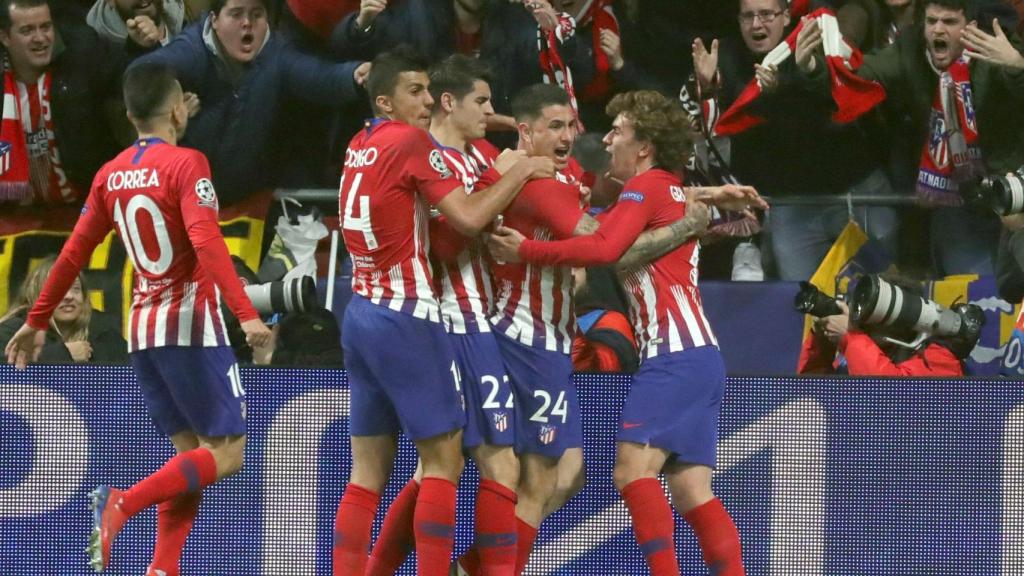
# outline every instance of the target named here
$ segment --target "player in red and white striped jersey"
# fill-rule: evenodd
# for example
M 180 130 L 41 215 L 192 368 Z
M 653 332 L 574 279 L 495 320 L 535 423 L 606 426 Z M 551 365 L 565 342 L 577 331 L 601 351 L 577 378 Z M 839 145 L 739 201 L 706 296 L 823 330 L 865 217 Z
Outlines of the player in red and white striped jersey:
M 469 196 L 427 134 L 432 104 L 425 61 L 410 51 L 398 50 L 376 57 L 368 79 L 368 91 L 378 116 L 353 138 L 346 152 L 340 195 L 344 239 L 353 260 L 353 299 L 345 310 L 343 337 L 351 394 L 352 473 L 336 515 L 333 557 L 334 575 L 364 574 L 373 518 L 395 456 L 397 434 L 402 429 L 416 444 L 423 467 L 423 480 L 418 491 L 413 522 L 419 574 L 446 576 L 454 540 L 455 487 L 463 466 L 461 429 L 465 418 L 453 350 L 441 324 L 440 310 L 427 259 L 429 206 L 436 207 L 456 231 L 474 237 L 506 207 L 528 178 L 553 175 L 552 161 L 520 157 L 495 187 Z
M 463 446 L 477 463 L 481 477 L 476 506 L 476 541 L 480 543 L 482 568 L 487 574 L 512 576 L 515 565 L 515 530 L 515 507 L 518 463 L 512 448 L 514 437 L 513 408 L 503 361 L 487 320 L 492 298 L 491 280 L 482 242 L 451 229 L 445 217 L 435 210 L 431 217 L 430 258 L 435 274 L 435 287 L 439 295 L 442 319 L 453 348 L 465 399 L 467 424 L 463 431 Z M 456 54 L 435 65 L 430 72 L 430 93 L 435 102 L 429 133 L 451 173 L 460 181 L 467 195 L 479 192 L 477 181 L 483 172 L 497 161 L 498 151 L 483 138 L 488 120 L 494 113 L 490 100 L 490 70 L 479 59 Z M 409 551 L 407 546 L 422 475 L 421 467 L 390 505 L 364 575 L 369 576 L 390 576 L 402 565 Z
M 698 247 L 695 239 L 664 256 L 643 262 L 628 274 L 626 287 L 643 360 L 624 407 L 614 479 L 631 513 L 636 536 L 654 576 L 680 574 L 673 540 L 673 516 L 658 476 L 664 469 L 677 507 L 696 532 L 705 559 L 714 574 L 743 575 L 739 538 L 731 518 L 711 491 L 711 472 L 715 462 L 718 415 L 726 378 L 717 343 L 702 311 L 697 286 Z M 693 191 L 688 197 L 675 170 L 680 170 L 692 148 L 689 118 L 674 102 L 655 92 L 643 91 L 617 95 L 607 107 L 614 119 L 612 131 L 604 138 L 611 156 L 611 175 L 627 182 L 614 205 L 602 215 L 600 229 L 593 235 L 560 242 L 540 242 L 500 231 L 490 246 L 496 257 L 540 263 L 583 266 L 610 263 L 618 259 L 643 231 L 677 220 L 700 197 Z M 702 197 L 725 209 L 768 207 L 751 187 L 725 186 L 706 191 Z
M 181 549 L 197 512 L 202 488 L 241 469 L 245 438 L 245 398 L 220 311 L 220 297 L 222 293 L 252 345 L 265 345 L 270 335 L 245 294 L 232 265 L 217 220 L 218 205 L 206 159 L 200 152 L 175 146 L 187 123 L 188 113 L 180 86 L 169 68 L 155 63 L 136 67 L 126 74 L 124 89 L 128 113 L 139 134 L 138 141 L 100 169 L 76 227 L 57 260 L 27 320 L 6 349 L 8 358 L 20 366 L 37 351 L 51 315 L 95 248 L 115 227 L 134 267 L 136 279 L 128 338 L 132 363 L 152 419 L 173 444 L 179 453 L 157 472 L 125 491 L 103 486 L 93 493 L 94 529 L 89 544 L 90 564 L 100 572 L 109 564 L 111 543 L 127 519 L 151 505 L 159 504 L 156 550 L 147 574 L 177 575 Z

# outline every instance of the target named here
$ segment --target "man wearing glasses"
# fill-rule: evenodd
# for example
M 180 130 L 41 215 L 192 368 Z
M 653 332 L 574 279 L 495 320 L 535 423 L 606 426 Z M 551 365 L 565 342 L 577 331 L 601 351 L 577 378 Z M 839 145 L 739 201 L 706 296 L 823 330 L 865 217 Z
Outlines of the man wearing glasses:
M 706 44 L 700 38 L 693 42 L 694 69 L 710 130 L 721 113 L 729 108 L 752 79 L 758 79 L 762 91 L 749 109 L 767 121 L 732 136 L 728 142 L 716 141 L 735 177 L 744 184 L 753 186 L 762 194 L 777 197 L 807 197 L 844 194 L 861 195 L 892 195 L 892 186 L 882 170 L 877 146 L 869 146 L 860 132 L 831 122 L 832 102 L 813 95 L 799 87 L 796 66 L 792 57 L 777 65 L 762 65 L 765 56 L 784 41 L 794 22 L 785 0 L 741 0 L 737 17 L 742 43 L 727 39 Z M 771 245 L 780 279 L 795 281 L 809 279 L 850 217 L 844 206 L 790 205 L 782 202 L 774 206 L 766 224 L 771 230 Z M 893 253 L 898 221 L 894 209 L 886 207 L 857 208 L 853 216 L 863 225 L 870 220 L 869 234 Z

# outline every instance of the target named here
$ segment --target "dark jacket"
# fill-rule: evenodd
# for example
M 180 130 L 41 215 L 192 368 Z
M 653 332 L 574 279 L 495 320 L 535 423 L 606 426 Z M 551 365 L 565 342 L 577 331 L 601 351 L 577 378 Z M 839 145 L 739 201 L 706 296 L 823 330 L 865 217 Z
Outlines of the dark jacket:
M 300 52 L 285 40 L 272 32 L 258 55 L 234 79 L 225 62 L 209 44 L 214 42 L 208 19 L 188 27 L 167 46 L 140 58 L 136 62 L 162 62 L 176 69 L 184 90 L 197 93 L 202 109 L 190 121 L 181 145 L 198 149 L 208 157 L 221 204 L 229 204 L 274 184 L 275 166 L 269 160 L 273 143 L 273 128 L 284 102 L 288 99 L 338 107 L 361 97 L 353 79 L 356 62 L 334 63 Z
M 995 271 L 998 292 L 1000 297 L 1009 302 L 1015 304 L 1024 299 L 1024 230 L 1011 231 L 1004 229 L 1001 235 Z
M 988 173 L 1003 174 L 1024 165 L 1024 106 L 1024 70 L 1015 70 L 975 60 L 970 63 L 971 84 L 981 150 Z M 910 117 L 914 141 L 922 147 L 928 135 L 931 106 L 936 93 L 939 77 L 928 62 L 922 27 L 917 26 L 902 35 L 895 43 L 879 51 L 865 56 L 863 64 L 857 73 L 862 77 L 880 82 L 886 89 L 887 99 L 886 113 Z M 1021 51 L 1023 45 L 1014 38 L 1014 45 Z
M 121 335 L 115 317 L 94 311 L 91 316 L 89 328 L 89 342 L 92 346 L 91 364 L 129 364 L 129 359 L 126 342 Z M 46 340 L 38 362 L 44 364 L 70 364 L 74 363 L 70 353 L 57 332 L 51 328 L 46 334 Z M 0 346 L 5 347 L 11 338 L 24 323 L 28 312 L 23 310 L 0 322 Z
M 831 121 L 833 103 L 798 78 L 794 59 L 790 58 L 779 67 L 780 84 L 775 91 L 763 94 L 754 101 L 750 110 L 766 119 L 765 123 L 730 137 L 732 173 L 744 183 L 754 186 L 763 194 L 780 196 L 787 195 L 840 194 L 865 177 L 882 162 L 857 125 L 840 126 Z M 727 110 L 754 77 L 754 64 L 761 60 L 754 57 L 739 38 L 727 38 L 720 43 L 719 67 L 722 79 L 719 101 L 722 111 Z
M 103 102 L 109 98 L 120 98 L 120 80 L 127 63 L 127 57 L 123 48 L 103 40 L 87 25 L 59 18 L 57 22 L 61 48 L 56 49 L 52 65 L 51 101 L 55 138 L 66 175 L 79 189 L 83 198 L 87 195 L 94 176 L 101 166 L 117 154 L 118 149 L 106 119 Z
M 409 44 L 422 56 L 433 63 L 456 51 L 456 18 L 452 0 L 404 0 L 389 4 L 387 8 L 376 17 L 369 31 L 365 33 L 357 29 L 355 22 L 359 11 L 349 14 L 337 25 L 332 33 L 330 42 L 331 52 L 338 58 L 347 59 L 370 60 L 380 53 L 400 44 Z

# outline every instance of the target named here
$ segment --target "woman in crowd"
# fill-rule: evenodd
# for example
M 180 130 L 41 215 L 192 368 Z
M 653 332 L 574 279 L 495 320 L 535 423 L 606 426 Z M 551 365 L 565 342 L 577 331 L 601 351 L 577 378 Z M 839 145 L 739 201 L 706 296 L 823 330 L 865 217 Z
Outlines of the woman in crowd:
M 128 364 L 127 342 L 120 336 L 115 319 L 94 310 L 91 305 L 83 279 L 80 275 L 54 312 L 39 361 L 45 364 L 95 363 L 100 364 Z M 25 321 L 27 313 L 38 297 L 55 259 L 51 258 L 41 263 L 29 273 L 22 285 L 19 298 L 0 320 L 0 346 L 4 346 Z

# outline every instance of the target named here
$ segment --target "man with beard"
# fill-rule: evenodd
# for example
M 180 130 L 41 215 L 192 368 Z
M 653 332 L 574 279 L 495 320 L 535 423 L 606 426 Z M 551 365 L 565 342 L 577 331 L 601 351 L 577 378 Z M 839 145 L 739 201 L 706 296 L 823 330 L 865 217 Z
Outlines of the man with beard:
M 95 30 L 100 36 L 118 44 L 124 44 L 130 40 L 130 48 L 134 50 L 148 51 L 168 43 L 182 31 L 185 14 L 185 6 L 181 0 L 97 0 L 86 15 L 86 23 Z

